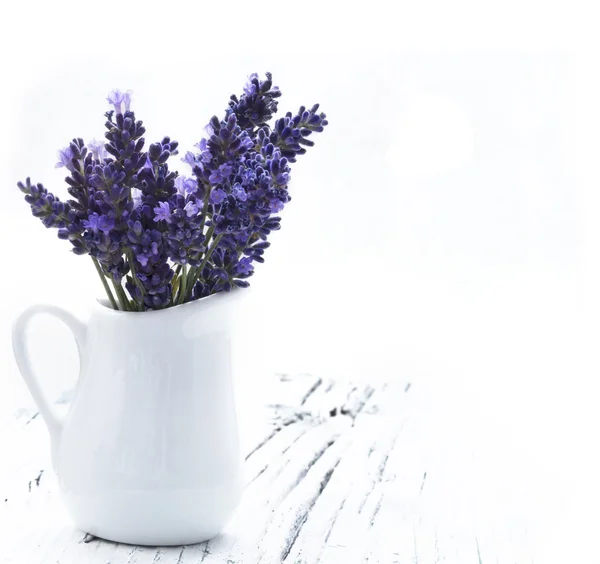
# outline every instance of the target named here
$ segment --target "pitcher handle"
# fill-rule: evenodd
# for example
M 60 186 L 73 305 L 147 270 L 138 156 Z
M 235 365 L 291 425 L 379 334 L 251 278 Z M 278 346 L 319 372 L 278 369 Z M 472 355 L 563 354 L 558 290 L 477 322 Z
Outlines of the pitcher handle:
M 62 427 L 62 421 L 41 389 L 38 378 L 32 370 L 26 344 L 26 334 L 29 323 L 37 314 L 44 313 L 52 315 L 64 323 L 72 332 L 76 342 L 81 366 L 82 354 L 86 336 L 86 325 L 69 312 L 59 307 L 51 305 L 39 304 L 30 307 L 21 313 L 13 323 L 12 332 L 12 346 L 17 365 L 30 393 L 34 400 L 48 428 L 51 440 L 55 446 L 58 441 Z

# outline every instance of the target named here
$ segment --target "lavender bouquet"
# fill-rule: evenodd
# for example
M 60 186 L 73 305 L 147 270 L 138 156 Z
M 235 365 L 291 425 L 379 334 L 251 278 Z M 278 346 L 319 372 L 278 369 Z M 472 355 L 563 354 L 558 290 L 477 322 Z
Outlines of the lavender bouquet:
M 41 184 L 32 184 L 29 178 L 17 184 L 34 214 L 47 228 L 57 228 L 59 238 L 71 241 L 75 255 L 90 255 L 113 309 L 140 311 L 166 308 L 237 287 L 246 288 L 255 263 L 262 263 L 270 232 L 281 228 L 279 213 L 289 201 L 290 165 L 314 143 L 309 138 L 313 132 L 321 132 L 327 124 L 326 115 L 318 112 L 318 104 L 307 110 L 303 105 L 295 115 L 290 112 L 275 121 L 272 127 L 268 123 L 276 112 L 281 91 L 272 84 L 272 75 L 266 72 L 266 80 L 259 80 L 257 73 L 251 75 L 240 98 L 232 94 L 223 120 L 213 117 L 206 128 L 208 138 L 201 139 L 195 152 L 187 152 L 182 159 L 192 170 L 188 177 L 169 170 L 168 160 L 178 153 L 178 143 L 166 137 L 145 150 L 144 126 L 131 109 L 131 92 L 112 91 L 107 98 L 114 109 L 106 113 L 106 143 L 91 141 L 87 145 L 78 137 L 60 152 L 57 167 L 64 167 L 71 173 L 65 179 L 72 199 L 62 202 Z

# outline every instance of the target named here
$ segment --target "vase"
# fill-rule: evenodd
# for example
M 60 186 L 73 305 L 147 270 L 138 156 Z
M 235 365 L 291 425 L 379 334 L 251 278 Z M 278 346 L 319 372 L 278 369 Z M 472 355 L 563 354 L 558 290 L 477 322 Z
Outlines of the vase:
M 19 369 L 49 431 L 52 465 L 57 477 L 60 495 L 77 528 L 97 537 L 130 544 L 160 546 L 191 544 L 211 539 L 223 529 L 240 499 L 242 487 L 242 464 L 232 380 L 232 334 L 237 302 L 246 291 L 238 289 L 162 310 L 142 312 L 117 311 L 100 302 L 94 305 L 87 325 L 60 307 L 36 304 L 16 318 L 12 334 L 14 352 Z M 74 335 L 80 358 L 80 372 L 68 414 L 61 420 L 41 390 L 38 379 L 32 371 L 26 348 L 26 328 L 31 319 L 39 313 L 51 314 L 66 324 Z

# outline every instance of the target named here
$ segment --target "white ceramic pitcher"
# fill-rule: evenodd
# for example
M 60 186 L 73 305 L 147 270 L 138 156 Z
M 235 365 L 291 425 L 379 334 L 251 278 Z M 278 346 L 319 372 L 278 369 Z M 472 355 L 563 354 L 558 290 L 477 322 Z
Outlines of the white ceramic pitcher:
M 47 305 L 36 305 L 22 313 L 13 326 L 13 347 L 18 366 L 50 432 L 52 459 L 63 499 L 77 527 L 96 536 L 114 541 L 144 545 L 177 545 L 201 542 L 218 534 L 227 522 L 240 498 L 242 486 L 242 466 L 232 386 L 231 336 L 234 307 L 243 291 L 236 290 L 229 294 L 223 293 L 168 309 L 141 313 L 116 311 L 99 303 L 95 305 L 89 323 L 85 324 L 63 309 Z M 37 313 L 47 313 L 55 316 L 70 327 L 75 337 L 80 357 L 80 374 L 70 409 L 64 421 L 58 418 L 42 391 L 30 365 L 25 344 L 27 324 Z

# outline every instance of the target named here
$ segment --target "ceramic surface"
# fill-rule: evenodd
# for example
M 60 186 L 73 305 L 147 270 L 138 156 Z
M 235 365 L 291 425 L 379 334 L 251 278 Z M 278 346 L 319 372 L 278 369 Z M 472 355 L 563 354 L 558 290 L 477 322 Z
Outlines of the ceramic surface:
M 99 537 L 126 543 L 148 545 L 175 545 L 201 542 L 218 534 L 227 522 L 240 498 L 242 486 L 242 466 L 232 385 L 231 335 L 235 304 L 244 291 L 235 291 L 230 294 L 219 294 L 169 309 L 140 313 L 115 311 L 101 304 L 95 305 L 87 326 L 64 309 L 48 305 L 37 305 L 26 310 L 15 322 L 13 328 L 13 347 L 18 366 L 50 432 L 53 466 L 57 475 L 63 499 L 78 528 Z M 41 391 L 38 380 L 31 370 L 25 343 L 27 324 L 38 313 L 51 313 L 69 326 L 75 336 L 80 356 L 81 369 L 72 404 L 64 421 L 59 419 Z

